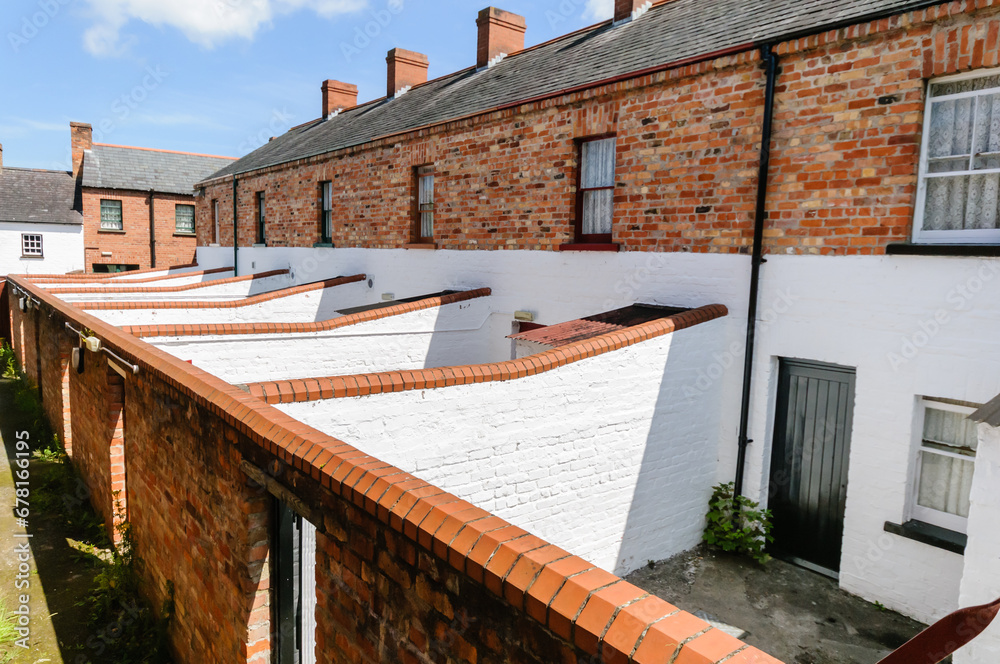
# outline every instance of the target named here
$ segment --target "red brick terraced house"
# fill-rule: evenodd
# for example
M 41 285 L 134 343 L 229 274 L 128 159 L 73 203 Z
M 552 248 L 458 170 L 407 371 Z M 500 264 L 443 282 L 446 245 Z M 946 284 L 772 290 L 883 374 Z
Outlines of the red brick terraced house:
M 93 144 L 90 124 L 71 123 L 74 175 L 78 176 L 82 193 L 84 220 L 85 266 L 86 272 L 105 273 L 187 264 L 194 261 L 196 241 L 194 183 L 231 162 L 230 158 L 136 147 Z
M 318 115 L 196 184 L 197 273 L 172 271 L 132 281 L 10 278 L 11 335 L 29 373 L 40 381 L 48 414 L 62 426 L 98 510 L 110 524 L 112 488 L 120 490 L 145 567 L 145 588 L 156 605 L 175 587 L 171 645 L 178 662 L 562 662 L 746 664 L 775 661 L 619 578 L 699 544 L 713 485 L 726 482 L 774 512 L 773 554 L 836 579 L 842 589 L 926 622 L 996 598 L 1000 446 L 994 398 L 1000 389 L 1000 0 L 814 0 L 618 0 L 613 20 L 527 48 L 525 19 L 494 7 L 479 13 L 475 66 L 428 81 L 429 56 L 398 48 L 387 53 L 387 96 L 360 104 L 351 82 L 323 81 Z M 988 664 L 1000 659 L 996 626 L 954 655 L 957 664 Z M 79 350 L 84 329 L 103 342 L 99 352 Z M 81 414 L 106 413 L 106 427 Z

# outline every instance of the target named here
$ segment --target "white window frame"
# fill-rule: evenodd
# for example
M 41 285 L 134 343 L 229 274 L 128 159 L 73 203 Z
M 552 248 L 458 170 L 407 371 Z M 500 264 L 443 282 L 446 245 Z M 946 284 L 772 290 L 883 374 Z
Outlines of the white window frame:
M 22 257 L 33 258 L 44 258 L 43 247 L 43 235 L 39 233 L 22 233 Z M 29 244 L 33 245 L 35 241 L 37 237 L 37 251 L 35 251 L 33 246 L 29 247 Z
M 909 518 L 967 535 L 967 518 L 923 506 L 918 503 L 919 486 L 922 468 L 924 423 L 926 412 L 928 408 L 970 415 L 975 412 L 975 408 L 940 401 L 927 397 L 920 397 L 917 402 L 918 410 L 915 420 L 915 439 L 913 465 L 913 471 L 910 478 L 909 505 Z M 932 453 L 974 462 L 976 458 L 933 449 Z
M 912 242 L 922 244 L 987 244 L 1000 243 L 1000 229 L 983 229 L 940 231 L 923 230 L 923 222 L 927 190 L 926 184 L 928 179 L 966 174 L 968 172 L 954 172 L 938 174 L 928 174 L 928 168 L 931 112 L 933 104 L 930 94 L 932 85 L 991 76 L 1000 75 L 1000 67 L 936 78 L 928 81 L 925 90 L 925 106 L 922 128 L 922 141 L 919 166 L 916 205 L 912 234 Z M 933 102 L 979 96 L 988 90 L 1000 92 L 999 88 L 960 93 L 933 98 Z M 1000 169 L 982 169 L 968 173 L 983 174 L 1000 173 Z

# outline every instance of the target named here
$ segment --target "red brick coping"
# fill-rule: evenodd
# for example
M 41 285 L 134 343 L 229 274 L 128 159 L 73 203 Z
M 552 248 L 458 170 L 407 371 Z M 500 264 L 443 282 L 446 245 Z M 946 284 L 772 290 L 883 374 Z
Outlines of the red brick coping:
M 51 274 L 23 275 L 32 281 L 38 282 L 43 281 L 112 281 L 120 277 L 127 275 L 147 274 L 155 272 L 168 272 L 172 270 L 184 269 L 198 267 L 198 263 L 189 263 L 191 264 L 178 265 L 166 267 L 156 267 L 117 273 L 110 273 L 98 274 L 94 273 L 68 274 Z
M 524 358 L 497 363 L 448 367 L 409 371 L 396 371 L 356 375 L 260 382 L 247 385 L 251 394 L 270 404 L 302 402 L 402 391 L 429 389 L 476 383 L 513 380 L 545 372 L 583 359 L 600 355 L 718 318 L 726 316 L 728 311 L 724 305 L 714 304 L 683 312 L 664 318 L 606 334 Z
M 130 326 L 122 327 L 123 331 L 141 338 L 165 337 L 302 333 L 327 331 L 366 322 L 482 297 L 491 295 L 489 287 L 442 296 L 426 298 L 415 302 L 405 303 L 352 314 L 324 321 L 308 323 L 251 323 L 229 324 L 169 325 Z
M 92 302 L 77 302 L 73 304 L 82 310 L 126 310 L 149 309 L 225 308 L 238 308 L 250 306 L 307 292 L 363 281 L 368 277 L 363 274 L 346 277 L 340 277 L 301 285 L 260 294 L 246 298 L 222 301 L 152 301 L 142 302 L 138 301 Z
M 179 292 L 217 286 L 224 284 L 243 282 L 286 274 L 290 274 L 288 269 L 281 269 L 244 276 L 200 282 L 181 286 L 108 288 L 89 286 L 58 288 L 47 289 L 51 294 L 77 294 L 98 293 L 107 294 L 130 293 L 160 293 Z
M 81 283 L 90 284 L 94 283 L 109 284 L 141 284 L 197 276 L 202 276 L 233 271 L 232 267 L 226 268 L 217 268 L 201 271 L 193 271 L 136 279 L 85 279 L 94 275 L 80 275 L 76 277 L 69 275 L 65 277 L 40 277 L 32 275 L 25 275 L 34 283 Z M 123 274 L 136 274 L 132 272 Z
M 548 543 L 471 504 L 290 417 L 239 388 L 146 343 L 60 299 L 18 276 L 9 281 L 42 302 L 47 315 L 58 313 L 74 325 L 92 330 L 110 349 L 204 407 L 265 450 L 416 543 L 564 639 L 609 664 L 724 664 L 781 664 L 777 660 L 578 557 Z M 623 331 L 629 341 L 639 340 L 640 332 Z

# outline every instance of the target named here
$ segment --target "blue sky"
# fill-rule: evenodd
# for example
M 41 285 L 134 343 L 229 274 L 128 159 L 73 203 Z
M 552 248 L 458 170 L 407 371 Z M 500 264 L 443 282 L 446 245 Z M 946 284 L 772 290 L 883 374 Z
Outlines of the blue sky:
M 248 153 L 275 135 L 320 115 L 320 83 L 327 78 L 358 84 L 361 102 L 385 95 L 385 52 L 396 46 L 428 54 L 431 79 L 474 64 L 476 41 L 475 17 L 490 2 L 459 0 L 4 0 L 0 9 L 0 137 L 6 166 L 69 169 L 69 121 L 91 122 L 98 142 L 236 156 Z M 614 0 L 503 0 L 495 5 L 527 17 L 526 44 L 532 45 L 610 17 Z

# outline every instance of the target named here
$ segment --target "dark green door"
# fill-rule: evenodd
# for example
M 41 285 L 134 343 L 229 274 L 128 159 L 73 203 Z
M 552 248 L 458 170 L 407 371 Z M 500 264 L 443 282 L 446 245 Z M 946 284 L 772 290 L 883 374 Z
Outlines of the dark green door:
M 782 359 L 780 364 L 775 426 L 770 475 L 769 506 L 774 516 L 774 542 L 771 548 L 775 554 L 823 571 L 839 572 L 843 534 L 855 383 L 855 369 L 799 360 Z

